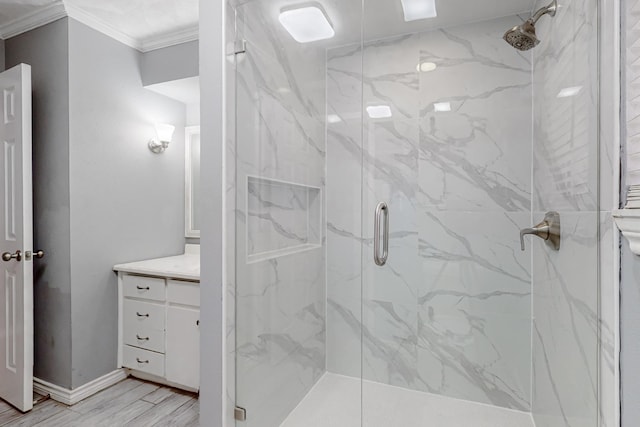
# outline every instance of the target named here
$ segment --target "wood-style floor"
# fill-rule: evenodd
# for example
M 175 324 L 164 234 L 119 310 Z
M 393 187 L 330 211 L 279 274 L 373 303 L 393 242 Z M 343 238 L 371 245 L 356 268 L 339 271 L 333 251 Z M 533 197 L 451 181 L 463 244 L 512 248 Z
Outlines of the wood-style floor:
M 0 400 L 0 426 L 25 427 L 116 427 L 122 426 L 141 427 L 151 426 L 160 427 L 199 427 L 199 402 L 196 395 L 131 378 L 129 378 L 70 407 L 47 398 L 36 404 L 31 412 L 23 414 Z

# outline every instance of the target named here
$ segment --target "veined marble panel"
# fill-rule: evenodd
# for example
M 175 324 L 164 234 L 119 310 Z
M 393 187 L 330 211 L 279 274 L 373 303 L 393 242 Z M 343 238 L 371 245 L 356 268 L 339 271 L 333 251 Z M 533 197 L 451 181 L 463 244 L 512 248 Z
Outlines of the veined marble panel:
M 326 280 L 324 206 L 326 107 L 325 83 L 326 75 L 326 51 L 320 46 L 306 46 L 295 42 L 287 32 L 273 21 L 273 2 L 258 1 L 241 4 L 237 9 L 237 38 L 247 40 L 247 53 L 236 55 L 235 90 L 236 107 L 235 146 L 235 255 L 235 336 L 236 404 L 248 409 L 250 416 L 245 425 L 259 427 L 278 427 L 326 370 Z M 314 247 L 299 253 L 272 252 L 313 242 Z M 263 183 L 290 183 L 268 191 Z
M 321 240 L 322 196 L 319 188 L 249 176 L 247 180 L 247 209 L 248 215 L 247 240 L 248 257 L 253 261 L 276 257 L 284 251 L 294 251 L 302 246 L 309 245 L 320 246 Z
M 327 369 L 331 372 L 352 376 L 361 376 L 361 342 L 362 316 L 361 312 L 363 249 L 362 224 L 362 91 L 362 51 L 360 46 L 348 46 L 343 48 L 329 50 L 327 56 L 327 113 L 334 117 L 327 125 L 327 175 L 326 180 L 327 196 Z
M 225 250 L 223 254 L 223 273 L 225 290 L 223 303 L 225 324 L 224 325 L 224 355 L 225 359 L 224 386 L 225 399 L 223 423 L 223 427 L 235 427 L 236 385 L 236 325 L 235 318 L 236 313 L 235 300 L 236 286 L 235 273 L 236 251 L 235 237 L 236 187 L 236 147 L 235 130 L 236 125 L 235 68 L 235 56 L 225 61 L 226 81 L 226 109 L 227 113 L 225 116 L 226 138 L 224 150 L 224 218 L 224 236 Z M 235 10 L 232 0 L 226 2 L 225 35 L 227 40 L 233 40 L 235 36 Z
M 328 230 L 328 371 L 358 376 L 360 351 L 351 341 L 362 339 L 362 373 L 367 380 L 517 409 L 530 410 L 531 293 L 529 252 L 519 251 L 519 229 L 531 225 L 531 56 L 512 50 L 501 38 L 503 31 L 520 18 L 510 17 L 432 32 L 403 36 L 328 51 L 328 111 L 342 117 L 341 122 L 328 126 L 327 170 Z M 373 223 L 375 206 L 382 200 L 390 206 L 390 249 L 388 263 L 382 269 L 373 264 Z M 388 106 L 392 116 L 374 119 L 366 113 L 369 106 Z M 435 71 L 417 72 L 421 62 L 434 62 Z M 434 111 L 433 103 L 450 102 L 451 111 Z M 364 75 L 360 83 L 358 71 L 363 65 Z M 334 354 L 342 348 L 352 349 L 347 353 Z
M 541 20 L 537 29 L 542 41 L 534 51 L 534 108 L 533 203 L 534 219 L 542 218 L 548 209 L 560 212 L 562 224 L 562 238 L 560 251 L 552 251 L 540 241 L 535 242 L 533 248 L 533 387 L 532 412 L 538 427 L 573 427 L 605 425 L 610 413 L 601 405 L 603 419 L 598 420 L 598 406 L 606 402 L 598 402 L 600 379 L 609 383 L 611 376 L 599 376 L 598 364 L 602 363 L 603 373 L 610 369 L 614 359 L 612 323 L 599 317 L 600 290 L 611 289 L 613 276 L 605 277 L 599 267 L 603 261 L 612 262 L 611 245 L 605 244 L 606 224 L 599 222 L 599 166 L 604 174 L 612 169 L 600 155 L 607 156 L 598 141 L 599 88 L 598 71 L 598 3 L 594 0 L 561 2 L 557 15 L 552 19 Z M 599 244 L 603 245 L 602 256 L 600 260 Z M 602 190 L 608 193 L 612 191 L 610 187 Z M 602 343 L 597 340 L 602 331 Z M 601 184 L 611 183 L 606 178 Z M 545 5 L 539 0 L 537 7 Z
M 597 283 L 598 273 L 598 213 L 562 213 L 563 226 L 561 250 L 556 252 L 540 241 L 534 242 L 533 272 L 534 284 L 533 373 L 534 384 L 533 393 L 533 412 L 537 425 L 542 427 L 597 426 L 598 396 L 598 329 L 600 325 L 597 308 L 599 295 Z
M 430 391 L 461 398 L 522 410 L 530 410 L 530 352 L 531 302 L 530 249 L 523 253 L 519 246 L 519 230 L 531 222 L 529 213 L 448 213 L 427 214 L 428 220 L 421 226 L 420 245 L 422 278 L 419 297 L 420 325 L 418 342 L 420 374 Z
M 537 26 L 542 42 L 534 51 L 533 91 L 534 95 L 534 183 L 533 210 L 538 211 L 598 211 L 598 165 L 599 159 L 598 130 L 598 59 L 597 2 L 593 0 L 581 0 L 561 3 L 557 15 L 552 19 L 542 19 Z M 545 2 L 539 1 L 536 6 L 543 6 Z
M 420 135 L 419 156 L 421 205 L 427 208 L 448 211 L 530 211 L 531 176 L 531 54 L 517 52 L 501 39 L 504 29 L 519 23 L 520 17 L 513 16 L 490 21 L 425 33 L 420 36 L 419 63 L 434 63 L 438 67 L 433 71 L 420 73 Z
M 612 212 L 602 211 L 600 217 L 600 320 L 600 401 L 601 427 L 619 426 L 620 396 L 619 368 L 620 369 L 618 336 L 620 327 L 618 314 L 619 310 L 620 290 L 617 285 L 620 272 L 620 265 L 619 258 L 620 250 L 619 233 L 613 221 Z

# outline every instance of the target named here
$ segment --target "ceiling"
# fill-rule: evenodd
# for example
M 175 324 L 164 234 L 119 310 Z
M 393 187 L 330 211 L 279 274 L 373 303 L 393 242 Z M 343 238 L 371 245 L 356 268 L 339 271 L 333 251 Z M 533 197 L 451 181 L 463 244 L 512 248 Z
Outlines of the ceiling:
M 535 0 L 436 0 L 437 17 L 409 22 L 405 22 L 401 0 L 316 0 L 312 3 L 320 3 L 336 32 L 335 38 L 317 43 L 329 47 L 342 45 L 358 41 L 364 33 L 364 40 L 377 40 L 397 35 L 421 32 L 519 14 L 529 14 L 533 9 Z M 261 14 L 277 24 L 280 11 L 301 4 L 310 4 L 304 0 L 236 0 L 240 14 L 248 9 L 261 10 Z
M 132 38 L 143 40 L 161 36 L 165 34 L 197 27 L 199 18 L 199 0 L 64 0 L 65 6 L 75 8 L 99 19 Z
M 58 0 L 0 0 L 0 27 L 22 17 L 27 16 L 37 11 L 61 2 Z
M 199 0 L 0 0 L 0 38 L 8 38 L 65 16 L 69 16 L 143 52 L 198 39 Z M 436 0 L 437 18 L 408 22 L 404 21 L 400 0 L 364 0 L 364 9 L 362 0 L 317 0 L 326 11 L 336 31 L 336 37 L 326 44 L 336 45 L 356 41 L 361 35 L 361 24 L 364 23 L 365 39 L 377 39 L 399 34 L 418 32 L 521 13 L 530 13 L 535 0 Z M 239 9 L 259 7 L 276 22 L 282 8 L 309 2 L 302 0 L 233 0 Z

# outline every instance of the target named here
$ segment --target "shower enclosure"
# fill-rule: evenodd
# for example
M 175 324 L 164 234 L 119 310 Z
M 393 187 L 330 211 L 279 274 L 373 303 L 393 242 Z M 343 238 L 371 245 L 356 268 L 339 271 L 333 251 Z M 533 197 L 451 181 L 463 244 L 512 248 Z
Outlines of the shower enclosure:
M 540 44 L 523 52 L 504 42 L 505 32 L 526 21 L 549 1 L 513 0 L 244 0 L 231 3 L 228 10 L 229 66 L 227 166 L 227 250 L 232 254 L 227 265 L 231 319 L 228 329 L 230 348 L 228 395 L 238 426 L 265 427 L 442 427 L 599 426 L 599 205 L 598 2 L 594 0 L 561 0 L 555 14 L 539 20 L 534 30 Z M 522 251 L 519 232 L 541 222 L 548 212 L 557 212 L 562 224 L 558 251 L 537 236 L 526 236 Z

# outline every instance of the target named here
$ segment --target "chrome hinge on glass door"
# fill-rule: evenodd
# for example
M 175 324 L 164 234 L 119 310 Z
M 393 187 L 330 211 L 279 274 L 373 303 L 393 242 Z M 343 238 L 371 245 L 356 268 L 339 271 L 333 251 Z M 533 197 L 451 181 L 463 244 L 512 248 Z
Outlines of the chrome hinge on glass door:
M 240 40 L 236 40 L 234 43 L 234 54 L 237 54 L 235 55 L 246 53 L 247 47 L 247 42 L 244 38 Z
M 381 201 L 376 208 L 374 222 L 374 260 L 377 266 L 384 266 L 387 262 L 389 247 L 389 209 L 387 204 Z M 382 233 L 382 253 L 380 253 L 380 239 Z M 385 227 L 381 230 L 381 226 Z
M 246 409 L 236 406 L 234 412 L 234 419 L 238 421 L 246 421 L 247 418 Z
M 226 44 L 226 55 L 229 57 L 246 53 L 247 49 L 247 41 L 243 39 L 240 39 Z

